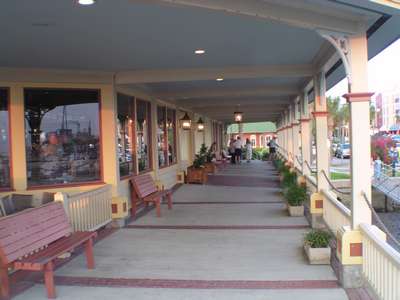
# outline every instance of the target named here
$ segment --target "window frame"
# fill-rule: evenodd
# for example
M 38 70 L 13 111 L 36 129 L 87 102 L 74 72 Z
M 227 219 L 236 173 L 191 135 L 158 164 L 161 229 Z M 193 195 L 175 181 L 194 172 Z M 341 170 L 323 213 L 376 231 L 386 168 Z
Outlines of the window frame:
M 166 150 L 165 152 L 164 150 L 164 156 L 166 161 L 165 165 L 161 166 L 160 167 L 158 163 L 158 168 L 159 170 L 167 168 L 178 164 L 178 160 L 177 137 L 177 112 L 176 108 L 170 107 L 167 105 L 161 104 L 157 104 L 157 128 L 158 126 L 158 108 L 162 108 L 164 111 L 165 115 L 165 119 L 163 125 L 165 130 L 164 131 L 164 146 Z M 169 162 L 168 151 L 168 130 L 167 126 L 168 116 L 168 109 L 174 111 L 175 118 L 174 123 L 174 132 L 173 132 L 175 151 L 175 161 L 172 163 Z
M 136 97 L 128 95 L 128 94 L 117 92 L 117 120 L 118 118 L 118 95 L 123 95 L 123 96 L 131 98 L 131 99 L 133 106 L 133 121 L 131 126 L 132 128 L 133 135 L 131 138 L 131 143 L 133 151 L 132 155 L 134 156 L 134 160 L 133 164 L 134 168 L 133 172 L 127 175 L 125 175 L 121 176 L 120 169 L 120 165 L 118 161 L 118 165 L 120 180 L 122 180 L 130 178 L 134 175 L 138 175 L 138 162 L 137 158 L 136 139 L 136 116 L 137 118 L 136 111 Z
M 11 111 L 11 91 L 10 87 L 0 86 L 0 89 L 6 91 L 7 110 L 8 118 L 8 140 L 7 144 L 9 157 L 9 186 L 7 187 L 0 187 L 0 192 L 5 192 L 14 191 L 13 170 L 13 164 L 12 141 L 11 128 L 12 124 L 11 119 L 12 118 Z
M 26 180 L 27 190 L 53 189 L 55 188 L 68 187 L 86 186 L 97 185 L 105 184 L 104 179 L 104 168 L 103 145 L 102 115 L 102 97 L 101 88 L 75 88 L 67 87 L 69 88 L 57 87 L 35 87 L 23 86 L 23 96 L 24 126 L 24 136 L 26 131 L 25 110 L 26 109 L 25 102 L 25 94 L 26 90 L 58 90 L 62 91 L 69 90 L 73 90 L 90 91 L 98 93 L 98 111 L 99 133 L 99 157 L 100 179 L 93 181 L 86 181 L 69 183 L 53 184 L 33 185 L 29 185 L 27 176 L 28 168 L 27 158 L 25 156 L 26 168 L 25 172 L 26 176 Z M 26 139 L 24 139 L 24 146 L 26 149 Z
M 152 105 L 151 101 L 136 97 L 134 97 L 135 123 L 134 139 L 135 139 L 134 143 L 135 149 L 136 171 L 135 175 L 145 174 L 146 173 L 151 172 L 154 170 L 153 159 L 152 150 L 153 152 L 152 146 L 153 148 L 152 133 Z M 148 127 L 148 148 L 147 146 L 148 152 L 149 166 L 148 168 L 141 171 L 139 171 L 139 162 L 137 152 L 137 128 L 136 124 L 137 120 L 137 102 L 139 101 L 145 103 L 148 109 L 147 112 L 148 121 L 147 119 Z

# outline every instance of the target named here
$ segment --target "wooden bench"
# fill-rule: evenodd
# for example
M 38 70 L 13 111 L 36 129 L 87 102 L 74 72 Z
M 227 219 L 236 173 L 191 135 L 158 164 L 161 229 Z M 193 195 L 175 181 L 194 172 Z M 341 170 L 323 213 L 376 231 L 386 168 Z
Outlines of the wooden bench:
M 150 203 L 154 204 L 156 208 L 157 216 L 161 218 L 161 202 L 163 197 L 166 196 L 168 203 L 168 209 L 172 209 L 172 192 L 169 190 L 159 190 L 155 184 L 150 174 L 144 174 L 142 175 L 134 176 L 130 181 L 132 197 L 132 214 L 135 215 L 136 211 L 137 204 L 137 200 L 143 201 L 146 206 Z
M 54 260 L 61 255 L 66 253 L 83 244 L 84 244 L 87 262 L 87 266 L 90 270 L 94 268 L 93 246 L 93 239 L 97 236 L 96 232 L 73 232 L 62 204 L 58 202 L 53 202 L 37 208 L 28 209 L 16 214 L 11 215 L 0 219 L 0 266 L 1 296 L 7 300 L 10 296 L 8 273 L 8 267 L 17 270 L 43 271 L 45 284 L 48 298 L 56 298 L 53 275 L 54 265 Z

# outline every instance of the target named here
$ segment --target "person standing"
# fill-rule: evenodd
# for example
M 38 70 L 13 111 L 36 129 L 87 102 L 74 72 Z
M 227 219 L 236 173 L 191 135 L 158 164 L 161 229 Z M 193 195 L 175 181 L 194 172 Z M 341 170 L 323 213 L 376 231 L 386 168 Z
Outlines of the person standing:
M 234 143 L 235 151 L 235 161 L 238 165 L 239 164 L 241 163 L 242 149 L 242 144 L 240 136 L 239 135 Z
M 248 163 L 249 163 L 252 158 L 252 145 L 249 139 L 247 137 L 245 146 L 246 148 L 246 159 Z
M 276 137 L 272 137 L 274 138 L 268 143 L 269 149 L 269 154 L 270 160 L 273 160 L 275 158 L 276 148 Z
M 228 150 L 230 155 L 232 165 L 233 164 L 235 164 L 235 141 L 232 137 L 229 144 L 229 146 Z
M 399 154 L 394 146 L 391 146 L 390 150 L 389 151 L 389 157 L 391 158 L 392 166 L 392 176 L 395 177 L 396 173 L 396 166 L 398 162 L 399 158 Z

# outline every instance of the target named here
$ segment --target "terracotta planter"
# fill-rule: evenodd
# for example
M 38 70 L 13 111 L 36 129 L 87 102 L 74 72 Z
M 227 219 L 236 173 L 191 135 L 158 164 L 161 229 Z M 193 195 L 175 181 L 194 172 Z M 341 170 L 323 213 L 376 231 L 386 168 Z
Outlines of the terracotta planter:
M 289 215 L 293 217 L 297 217 L 304 216 L 304 206 L 294 206 L 288 205 L 288 207 Z
M 212 163 L 206 163 L 205 165 L 205 169 L 206 173 L 209 173 L 214 174 L 216 172 L 216 168 L 215 164 L 211 162 Z
M 324 248 L 312 248 L 308 245 L 304 245 L 304 249 L 308 258 L 310 264 L 323 264 L 330 265 L 331 249 L 330 247 Z
M 206 168 L 194 168 L 193 166 L 187 168 L 187 183 L 196 183 L 205 184 L 207 181 L 207 173 L 205 169 Z

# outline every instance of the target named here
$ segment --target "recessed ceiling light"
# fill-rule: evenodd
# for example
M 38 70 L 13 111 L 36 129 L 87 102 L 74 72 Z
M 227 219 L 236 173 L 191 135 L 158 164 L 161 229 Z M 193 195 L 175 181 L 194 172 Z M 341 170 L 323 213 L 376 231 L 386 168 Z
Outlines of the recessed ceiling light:
M 92 5 L 95 4 L 96 0 L 78 0 L 78 3 L 81 5 L 86 5 L 84 6 L 88 5 Z
M 205 50 L 203 49 L 197 49 L 196 51 L 195 49 L 195 54 L 200 55 L 205 54 Z
M 225 78 L 220 77 L 215 79 L 217 80 L 216 81 L 220 82 L 225 80 L 223 79 Z

